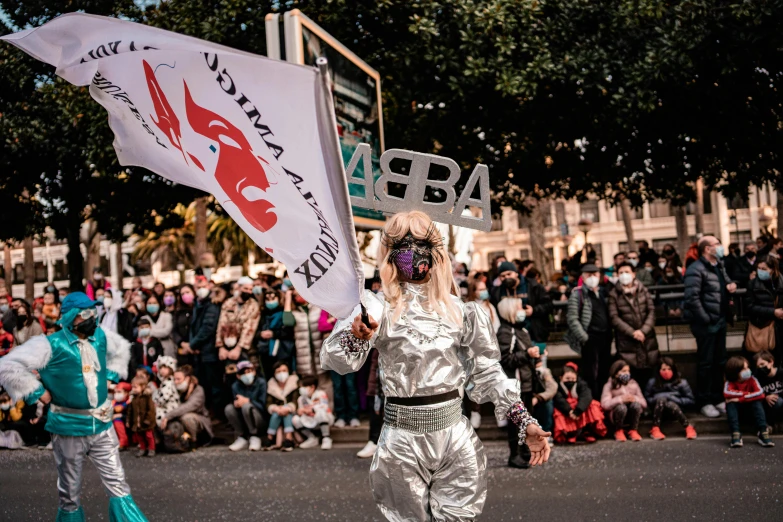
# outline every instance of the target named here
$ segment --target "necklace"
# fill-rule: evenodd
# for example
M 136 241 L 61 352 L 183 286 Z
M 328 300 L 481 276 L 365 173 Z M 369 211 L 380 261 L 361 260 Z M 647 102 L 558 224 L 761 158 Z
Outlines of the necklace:
M 432 344 L 443 332 L 444 326 L 439 315 L 437 317 L 437 324 L 434 336 L 430 337 L 422 333 L 413 327 L 410 323 L 407 315 L 403 314 L 401 318 L 403 325 L 407 329 L 407 333 L 416 339 L 421 344 Z

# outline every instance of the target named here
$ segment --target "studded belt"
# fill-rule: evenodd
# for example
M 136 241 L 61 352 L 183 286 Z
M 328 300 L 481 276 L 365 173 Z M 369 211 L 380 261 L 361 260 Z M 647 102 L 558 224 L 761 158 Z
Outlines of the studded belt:
M 384 422 L 393 428 L 397 428 L 416 433 L 429 433 L 447 428 L 457 423 L 462 418 L 462 400 L 458 398 L 446 402 L 433 405 L 419 406 L 407 406 L 386 402 L 384 409 Z

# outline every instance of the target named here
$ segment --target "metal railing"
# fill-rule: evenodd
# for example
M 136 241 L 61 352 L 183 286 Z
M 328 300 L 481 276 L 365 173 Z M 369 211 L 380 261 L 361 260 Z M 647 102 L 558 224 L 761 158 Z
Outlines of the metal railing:
M 653 296 L 656 314 L 656 330 L 660 333 L 665 333 L 667 342 L 666 351 L 669 351 L 670 339 L 692 337 L 688 321 L 684 316 L 684 285 L 679 285 L 651 286 L 647 288 Z M 745 332 L 747 320 L 747 309 L 745 301 L 746 289 L 738 288 L 736 292 L 731 295 L 733 302 L 733 315 L 734 321 L 730 321 L 729 332 Z M 567 322 L 566 318 L 568 301 L 553 301 L 553 309 L 554 322 L 549 341 L 551 343 L 562 342 L 562 338 L 567 330 Z

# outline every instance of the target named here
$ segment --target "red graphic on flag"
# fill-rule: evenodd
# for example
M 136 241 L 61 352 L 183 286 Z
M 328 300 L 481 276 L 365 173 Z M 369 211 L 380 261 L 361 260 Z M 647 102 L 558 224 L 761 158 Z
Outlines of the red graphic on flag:
M 273 211 L 274 205 L 263 197 L 270 184 L 263 164 L 269 165 L 267 161 L 253 153 L 252 147 L 242 131 L 225 118 L 195 103 L 188 88 L 187 83 L 183 81 L 184 86 L 187 121 L 195 132 L 217 142 L 219 147 L 219 156 L 214 175 L 215 179 L 228 196 L 230 202 L 234 203 L 248 222 L 255 228 L 262 232 L 270 230 L 277 222 L 277 216 Z M 199 160 L 184 149 L 179 121 L 155 77 L 154 72 L 148 63 L 143 61 L 144 69 L 157 118 L 151 116 L 156 125 L 164 132 L 174 147 L 181 151 L 186 162 L 188 156 L 202 171 L 204 168 Z

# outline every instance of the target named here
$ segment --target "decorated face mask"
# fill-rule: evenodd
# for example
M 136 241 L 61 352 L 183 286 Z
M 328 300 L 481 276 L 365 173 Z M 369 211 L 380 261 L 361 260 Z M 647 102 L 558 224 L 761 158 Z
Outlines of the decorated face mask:
M 404 238 L 396 241 L 392 244 L 389 259 L 393 263 L 403 278 L 413 281 L 420 281 L 425 279 L 433 265 L 433 256 L 432 254 L 433 246 L 430 241 L 423 239 L 415 239 L 412 234 L 408 233 Z

